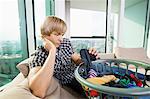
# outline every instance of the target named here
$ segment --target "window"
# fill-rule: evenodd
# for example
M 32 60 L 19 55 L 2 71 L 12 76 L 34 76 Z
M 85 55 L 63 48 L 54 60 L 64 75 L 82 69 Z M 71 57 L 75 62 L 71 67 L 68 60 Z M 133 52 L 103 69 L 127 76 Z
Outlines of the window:
M 91 47 L 95 48 L 99 51 L 105 51 L 105 45 L 104 45 L 105 43 L 105 39 L 93 39 L 85 38 L 83 39 L 79 38 L 73 38 L 75 39 L 71 39 L 72 44 L 75 51 L 79 53 L 81 48 L 83 48 L 87 49 Z
M 71 22 L 70 20 L 71 24 L 70 26 L 71 30 L 70 28 L 71 31 L 70 32 L 72 37 L 76 36 L 85 37 L 101 36 L 106 36 L 106 14 L 105 12 L 95 11 L 89 10 L 75 9 L 71 8 L 70 10 L 71 14 L 70 12 Z
M 85 48 L 95 47 L 97 48 L 99 52 L 106 52 L 106 35 L 107 37 L 106 30 L 106 0 L 98 0 L 78 1 L 74 0 L 76 1 L 70 1 L 70 9 L 69 7 L 70 15 L 70 33 L 71 41 L 73 45 L 73 46 L 78 53 L 80 49 Z
M 19 18 L 18 9 L 17 0 L 1 0 L 0 3 L 0 31 L 0 53 L 1 57 L 14 56 L 22 57 L 20 56 L 22 56 L 20 42 L 21 44 L 20 40 L 20 36 L 19 23 Z M 12 14 L 10 14 L 10 13 L 11 10 L 11 13 L 14 13 Z
M 0 86 L 1 86 L 11 81 L 19 72 L 16 66 L 19 62 L 28 56 L 27 53 L 27 47 L 26 42 L 28 42 L 24 39 L 21 37 L 26 38 L 25 34 L 26 34 L 25 28 L 24 30 L 25 25 L 23 22 L 23 20 L 25 16 L 21 17 L 18 11 L 19 8 L 18 4 L 18 0 L 1 0 L 0 3 Z M 24 14 L 24 12 L 21 13 Z M 20 1 L 19 3 L 21 4 Z M 19 9 L 22 10 L 24 9 Z

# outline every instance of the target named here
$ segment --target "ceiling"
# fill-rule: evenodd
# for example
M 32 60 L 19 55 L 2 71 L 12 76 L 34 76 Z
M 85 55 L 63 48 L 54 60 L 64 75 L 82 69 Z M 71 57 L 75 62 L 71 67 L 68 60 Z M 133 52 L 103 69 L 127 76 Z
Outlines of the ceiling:
M 70 6 L 71 8 L 82 9 L 90 10 L 99 11 L 106 11 L 106 0 L 67 0 L 65 1 L 70 1 Z M 146 1 L 144 0 L 125 0 L 125 8 L 131 7 L 137 4 Z M 112 0 L 112 11 L 114 12 L 118 12 L 119 11 L 119 7 L 120 3 L 121 0 Z

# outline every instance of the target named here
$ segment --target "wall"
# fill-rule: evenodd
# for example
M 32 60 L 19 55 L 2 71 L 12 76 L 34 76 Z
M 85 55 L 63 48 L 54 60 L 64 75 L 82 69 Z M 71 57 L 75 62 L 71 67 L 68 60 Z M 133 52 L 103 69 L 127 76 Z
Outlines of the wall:
M 126 47 L 143 47 L 144 33 L 145 24 L 146 12 L 146 0 L 142 0 L 144 1 L 136 3 L 133 5 L 129 6 L 125 8 L 125 13 L 123 32 L 121 35 L 120 42 L 121 42 L 121 46 Z

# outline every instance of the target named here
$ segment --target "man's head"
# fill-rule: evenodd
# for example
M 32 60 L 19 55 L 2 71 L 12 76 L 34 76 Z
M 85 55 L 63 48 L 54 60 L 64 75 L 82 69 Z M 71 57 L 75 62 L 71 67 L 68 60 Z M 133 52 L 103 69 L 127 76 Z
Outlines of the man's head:
M 53 42 L 56 46 L 57 48 L 59 46 L 62 41 L 62 37 L 66 31 L 67 29 L 66 23 L 61 19 L 57 17 L 53 16 L 50 16 L 46 17 L 46 18 L 42 26 L 41 27 L 41 34 L 42 38 L 46 37 L 47 39 Z

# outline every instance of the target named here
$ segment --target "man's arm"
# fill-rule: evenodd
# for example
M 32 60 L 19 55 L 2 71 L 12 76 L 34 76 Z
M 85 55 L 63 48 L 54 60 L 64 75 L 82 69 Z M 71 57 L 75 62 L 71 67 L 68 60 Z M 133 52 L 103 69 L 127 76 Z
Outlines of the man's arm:
M 29 76 L 29 88 L 30 88 L 32 93 L 36 96 L 41 97 L 39 98 L 44 98 L 46 94 L 48 88 L 50 84 L 52 76 L 53 76 L 54 69 L 55 59 L 56 53 L 56 49 L 53 45 L 49 44 L 52 43 L 48 41 L 45 43 L 50 43 L 45 45 L 47 49 L 49 52 L 49 54 L 47 58 L 42 67 L 38 68 L 34 68 L 30 71 Z
M 81 54 L 75 53 L 71 55 L 71 59 L 73 60 L 75 64 L 80 64 L 82 61 L 80 55 Z

